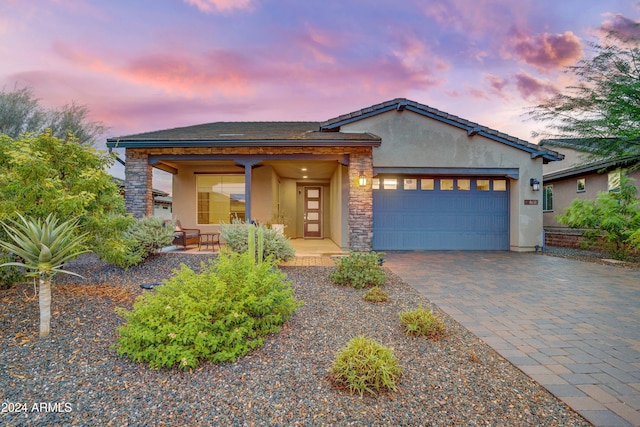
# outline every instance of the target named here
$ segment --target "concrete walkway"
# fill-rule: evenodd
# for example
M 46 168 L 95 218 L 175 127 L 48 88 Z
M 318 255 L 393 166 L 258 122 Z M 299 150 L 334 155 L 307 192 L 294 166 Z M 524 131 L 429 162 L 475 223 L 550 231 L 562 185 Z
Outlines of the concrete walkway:
M 640 426 L 640 271 L 571 260 L 531 253 L 525 254 L 505 252 L 395 252 L 386 254 L 386 266 L 421 292 L 435 304 L 491 346 L 503 356 L 596 426 Z

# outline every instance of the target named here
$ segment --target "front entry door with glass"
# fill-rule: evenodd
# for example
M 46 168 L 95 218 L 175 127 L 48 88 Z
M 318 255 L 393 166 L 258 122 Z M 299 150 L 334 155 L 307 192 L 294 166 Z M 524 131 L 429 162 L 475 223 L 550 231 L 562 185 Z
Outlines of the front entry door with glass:
M 321 201 L 322 187 L 304 187 L 304 238 L 322 238 L 321 230 L 322 226 L 321 221 L 322 216 L 321 213 Z

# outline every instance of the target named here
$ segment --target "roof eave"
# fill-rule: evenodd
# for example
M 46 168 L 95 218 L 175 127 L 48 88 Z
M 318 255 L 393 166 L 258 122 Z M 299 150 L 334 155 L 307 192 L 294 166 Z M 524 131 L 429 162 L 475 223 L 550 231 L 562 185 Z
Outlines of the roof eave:
M 604 169 L 610 169 L 615 167 L 626 166 L 639 162 L 640 162 L 640 156 L 629 156 L 623 158 L 602 160 L 567 169 L 562 170 L 543 175 L 543 181 L 547 182 L 595 172 Z
M 321 130 L 339 130 L 341 126 L 384 113 L 391 111 L 402 111 L 406 110 L 447 124 L 466 131 L 469 136 L 479 135 L 484 137 L 530 153 L 532 158 L 542 157 L 545 161 L 559 161 L 563 159 L 564 155 L 551 150 L 540 149 L 532 144 L 513 137 L 506 138 L 496 134 L 490 129 L 475 123 L 449 115 L 443 116 L 439 110 L 435 110 L 421 108 L 420 105 L 412 105 L 411 101 L 404 99 L 397 99 L 383 104 L 378 108 L 369 107 L 368 109 L 363 110 L 361 114 L 353 114 L 345 115 L 343 119 L 338 118 L 330 120 L 321 124 Z
M 293 146 L 302 147 L 321 147 L 325 146 L 356 147 L 368 146 L 373 147 L 378 147 L 381 143 L 381 139 L 357 139 L 341 140 L 321 139 L 299 140 L 135 140 L 107 139 L 107 148 L 169 148 L 178 147 L 182 148 L 193 147 L 289 147 Z

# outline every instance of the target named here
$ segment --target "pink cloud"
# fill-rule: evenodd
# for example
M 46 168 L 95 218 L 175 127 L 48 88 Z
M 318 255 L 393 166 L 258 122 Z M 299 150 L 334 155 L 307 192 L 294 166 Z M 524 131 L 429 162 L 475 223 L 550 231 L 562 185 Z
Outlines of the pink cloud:
M 552 84 L 532 76 L 524 71 L 520 71 L 515 77 L 516 88 L 522 97 L 527 100 L 532 99 L 538 101 L 557 94 L 559 90 Z
M 583 52 L 581 43 L 579 38 L 570 31 L 568 31 L 563 34 L 553 34 L 543 33 L 532 36 L 528 36 L 514 31 L 514 38 L 509 42 L 512 53 L 521 60 L 542 72 L 560 68 L 573 64 L 581 58 Z
M 451 28 L 460 33 L 478 35 L 495 34 L 500 32 L 501 26 L 495 23 L 500 22 L 511 22 L 520 25 L 527 21 L 521 18 L 527 13 L 517 13 L 523 11 L 526 6 L 518 3 L 516 9 L 512 0 L 473 1 L 463 0 L 429 0 L 422 8 L 424 14 L 444 26 Z
M 508 79 L 490 74 L 485 74 L 485 80 L 489 87 L 489 91 L 493 94 L 498 96 L 503 99 L 509 99 L 506 93 L 506 89 L 509 83 Z
M 251 7 L 252 0 L 183 0 L 188 4 L 195 6 L 200 10 L 207 13 L 218 11 L 223 12 L 230 11 L 234 9 L 250 9 Z
M 625 17 L 621 14 L 613 14 L 609 13 L 604 15 L 610 18 L 606 20 L 600 25 L 600 30 L 605 36 L 610 35 L 615 36 L 620 40 L 624 41 L 629 39 L 640 40 L 640 22 L 634 21 Z
M 137 57 L 125 65 L 120 70 L 123 76 L 138 83 L 160 87 L 169 92 L 180 92 L 184 94 L 196 94 L 202 91 L 216 90 L 228 95 L 249 94 L 252 83 L 251 69 L 256 65 L 242 54 L 226 50 L 215 50 L 202 54 L 198 54 L 191 52 L 184 52 L 180 55 L 159 53 Z

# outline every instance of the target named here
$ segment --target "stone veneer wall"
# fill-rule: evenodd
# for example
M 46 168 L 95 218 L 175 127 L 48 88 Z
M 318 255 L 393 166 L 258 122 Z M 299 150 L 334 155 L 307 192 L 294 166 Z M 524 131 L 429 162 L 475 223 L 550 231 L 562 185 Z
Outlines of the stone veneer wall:
M 132 214 L 135 218 L 142 218 L 153 214 L 152 175 L 152 169 L 148 162 L 148 154 L 142 150 L 126 149 L 125 184 L 125 206 L 128 212 Z
M 372 223 L 373 219 L 372 206 L 372 147 L 343 147 L 329 146 L 325 147 L 184 147 L 137 149 L 127 149 L 125 174 L 126 178 L 126 193 L 125 200 L 127 210 L 138 218 L 151 215 L 153 211 L 152 188 L 152 170 L 148 163 L 149 155 L 217 154 L 232 155 L 265 155 L 266 160 L 268 155 L 281 154 L 330 154 L 349 155 L 349 200 L 348 211 L 349 249 L 356 251 L 372 251 Z M 367 179 L 367 185 L 363 187 L 358 186 L 358 180 L 362 172 Z
M 373 227 L 372 229 L 373 215 L 372 178 L 373 173 L 371 148 L 365 153 L 351 153 L 348 172 L 350 185 L 349 192 L 348 217 L 349 229 L 349 246 L 351 250 L 368 252 L 372 250 Z M 359 184 L 359 177 L 364 176 L 367 180 L 366 186 L 362 187 Z

